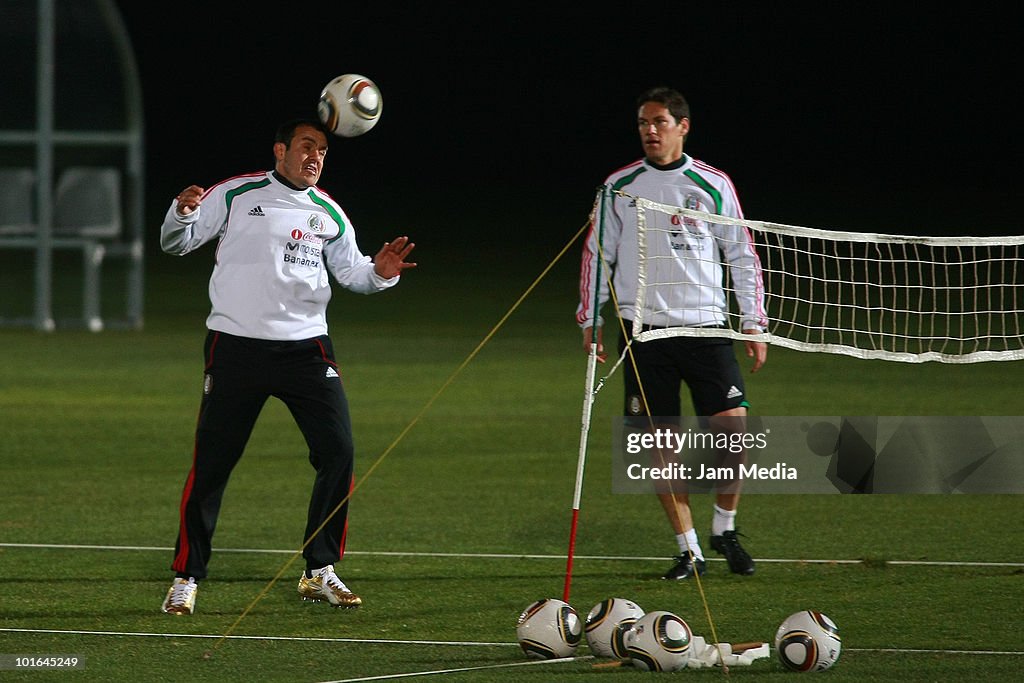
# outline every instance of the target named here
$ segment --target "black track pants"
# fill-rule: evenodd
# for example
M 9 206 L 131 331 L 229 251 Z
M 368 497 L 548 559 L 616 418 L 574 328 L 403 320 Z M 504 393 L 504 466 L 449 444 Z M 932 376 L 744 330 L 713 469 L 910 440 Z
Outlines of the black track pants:
M 274 396 L 286 404 L 308 444 L 310 462 L 316 472 L 303 543 L 323 524 L 322 529 L 303 552 L 307 568 L 317 568 L 337 562 L 343 555 L 347 525 L 347 503 L 334 511 L 351 489 L 354 453 L 348 405 L 336 365 L 332 344 L 327 335 L 302 341 L 270 341 L 249 339 L 212 331 L 206 336 L 204 389 L 196 431 L 193 464 L 186 481 L 180 508 L 179 529 L 172 568 L 178 576 L 205 578 L 222 497 L 230 475 L 241 456 L 261 410 L 268 397 Z M 254 515 L 260 510 L 259 501 L 251 501 Z

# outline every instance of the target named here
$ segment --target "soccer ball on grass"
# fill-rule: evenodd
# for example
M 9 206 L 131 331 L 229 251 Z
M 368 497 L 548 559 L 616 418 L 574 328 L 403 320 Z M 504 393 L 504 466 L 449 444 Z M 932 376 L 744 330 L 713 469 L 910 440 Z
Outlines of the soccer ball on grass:
M 825 671 L 837 662 L 841 651 L 841 643 L 838 626 L 827 616 L 815 610 L 805 610 L 790 615 L 778 628 L 775 637 L 775 646 L 777 655 L 781 663 L 788 669 L 799 672 L 818 671 Z
M 693 636 L 690 628 L 686 622 L 674 613 L 662 610 L 646 613 L 635 622 L 624 635 L 627 653 L 635 666 L 648 671 L 677 671 L 687 666 Z
M 582 636 L 582 624 L 576 611 L 568 604 L 558 599 L 541 599 L 530 604 L 520 615 L 517 622 L 517 638 L 521 648 L 528 657 L 536 659 L 553 659 L 574 656 Z
M 344 74 L 330 81 L 321 92 L 317 112 L 321 121 L 332 133 L 341 137 L 350 138 L 364 134 L 374 127 L 380 119 L 383 105 L 382 97 L 379 89 L 373 81 L 359 74 Z
M 595 605 L 589 612 L 584 625 L 585 635 L 590 648 L 597 657 L 612 657 L 624 660 L 629 658 L 625 648 L 624 636 L 627 629 L 644 615 L 644 611 L 633 602 L 622 598 L 608 598 Z

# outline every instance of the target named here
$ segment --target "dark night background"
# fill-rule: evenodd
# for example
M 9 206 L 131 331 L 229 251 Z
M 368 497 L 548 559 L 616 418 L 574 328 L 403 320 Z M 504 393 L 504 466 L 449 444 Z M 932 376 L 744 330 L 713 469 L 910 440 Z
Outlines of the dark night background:
M 233 174 L 270 168 L 273 129 L 286 117 L 313 114 L 321 86 L 342 72 L 362 73 L 377 82 L 385 99 L 382 121 L 361 139 L 334 139 L 321 183 L 348 210 L 367 252 L 377 241 L 408 232 L 419 244 L 420 259 L 461 245 L 492 260 L 521 247 L 551 255 L 583 225 L 596 188 L 608 173 L 640 156 L 633 99 L 650 85 L 667 84 L 682 90 L 691 103 L 693 130 L 685 151 L 732 175 L 748 218 L 824 228 L 908 234 L 1015 234 L 1021 146 L 1016 135 L 1022 24 L 1012 3 L 959 3 L 944 9 L 920 3 L 627 3 L 603 9 L 586 3 L 258 3 L 118 0 L 141 70 L 146 122 L 147 213 L 152 236 L 170 199 L 186 184 L 210 185 Z

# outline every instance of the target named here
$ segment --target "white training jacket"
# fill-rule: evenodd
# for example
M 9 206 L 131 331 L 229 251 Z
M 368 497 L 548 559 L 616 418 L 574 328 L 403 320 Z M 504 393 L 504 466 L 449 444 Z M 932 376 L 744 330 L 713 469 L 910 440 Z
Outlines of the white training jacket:
M 760 264 L 748 230 L 742 226 L 722 225 L 647 210 L 647 283 L 641 323 L 657 327 L 704 326 L 727 324 L 728 301 L 724 285 L 724 267 L 728 267 L 743 330 L 764 331 L 767 321 L 763 306 L 763 285 Z M 598 275 L 600 203 L 595 208 L 582 256 L 577 323 L 584 329 L 604 322 L 598 313 L 609 297 L 607 268 L 614 270 L 612 279 L 620 315 L 627 320 L 635 320 L 639 277 L 637 215 L 632 199 L 613 194 L 604 207 L 600 288 L 596 312 L 594 290 Z M 639 160 L 612 173 L 606 180 L 606 187 L 652 201 L 735 218 L 744 217 L 735 189 L 727 174 L 684 154 L 679 161 L 663 168 L 647 160 Z M 670 286 L 656 283 L 677 283 Z
M 326 308 L 331 297 L 328 270 L 344 288 L 360 293 L 371 294 L 397 284 L 399 276 L 386 280 L 375 273 L 371 258 L 360 253 L 352 225 L 340 206 L 327 194 L 315 186 L 299 191 L 279 181 L 272 170 L 230 178 L 208 188 L 198 209 L 185 216 L 178 215 L 176 201 L 170 205 L 161 227 L 161 248 L 168 254 L 184 255 L 214 239 L 219 239 L 209 290 L 212 308 L 206 322 L 209 329 L 239 336 L 268 340 L 299 340 L 327 334 Z

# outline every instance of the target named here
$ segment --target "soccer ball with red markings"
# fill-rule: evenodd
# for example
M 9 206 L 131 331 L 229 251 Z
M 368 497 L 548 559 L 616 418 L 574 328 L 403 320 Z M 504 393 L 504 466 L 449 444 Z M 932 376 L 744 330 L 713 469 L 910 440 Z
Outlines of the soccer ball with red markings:
M 327 129 L 337 136 L 348 138 L 360 136 L 372 129 L 380 120 L 383 103 L 380 91 L 373 81 L 359 74 L 344 74 L 330 81 L 321 92 L 318 107 L 318 116 Z
M 778 628 L 775 637 L 775 645 L 777 656 L 785 668 L 798 672 L 823 671 L 834 665 L 840 656 L 841 642 L 838 626 L 827 616 L 815 610 L 805 610 L 790 615 Z
M 517 624 L 517 639 L 523 651 L 530 659 L 552 659 L 574 656 L 582 636 L 582 625 L 577 612 L 568 604 L 558 599 L 541 599 L 530 604 L 519 616 Z

